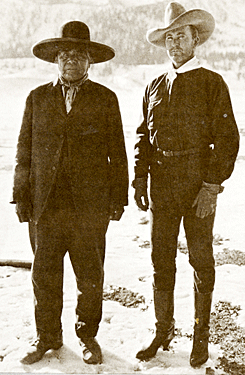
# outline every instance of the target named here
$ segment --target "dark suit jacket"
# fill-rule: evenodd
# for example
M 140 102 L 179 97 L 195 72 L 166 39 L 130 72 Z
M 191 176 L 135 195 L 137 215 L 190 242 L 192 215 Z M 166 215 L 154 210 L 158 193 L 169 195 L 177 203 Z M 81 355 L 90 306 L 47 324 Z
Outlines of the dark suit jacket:
M 28 96 L 18 141 L 13 192 L 13 203 L 30 199 L 33 207 L 32 219 L 37 223 L 46 205 L 51 190 L 55 180 L 62 148 L 65 136 L 67 140 L 69 170 L 71 178 L 71 184 L 75 205 L 78 210 L 92 219 L 97 215 L 102 215 L 108 211 L 108 207 L 111 202 L 122 206 L 128 204 L 128 167 L 120 111 L 115 93 L 100 84 L 87 80 L 82 86 L 75 99 L 71 111 L 67 114 L 60 84 L 49 83 L 34 89 Z

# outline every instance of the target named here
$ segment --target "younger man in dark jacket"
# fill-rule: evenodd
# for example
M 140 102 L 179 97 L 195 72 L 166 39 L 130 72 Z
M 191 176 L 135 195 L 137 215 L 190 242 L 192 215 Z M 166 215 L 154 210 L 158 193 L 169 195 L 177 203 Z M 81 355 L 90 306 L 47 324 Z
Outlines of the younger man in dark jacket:
M 150 195 L 152 258 L 154 269 L 154 300 L 156 320 L 156 336 L 148 348 L 137 353 L 137 358 L 144 360 L 152 358 L 160 347 L 166 350 L 174 335 L 174 293 L 176 266 L 175 262 L 179 229 L 182 218 L 186 235 L 190 263 L 194 269 L 195 319 L 193 347 L 189 363 L 194 367 L 200 365 L 208 359 L 209 324 L 212 295 L 215 279 L 215 265 L 212 246 L 214 221 L 217 196 L 223 189 L 221 185 L 223 181 L 229 178 L 233 170 L 239 144 L 239 135 L 232 109 L 228 88 L 220 75 L 201 66 L 195 56 L 195 47 L 205 42 L 213 32 L 215 23 L 213 17 L 207 11 L 194 9 L 187 11 L 176 1 L 167 6 L 165 16 L 166 28 L 151 29 L 147 35 L 148 41 L 154 45 L 165 48 L 172 63 L 172 68 L 147 86 L 143 102 L 142 118 L 137 131 L 137 141 L 135 147 L 135 199 L 138 207 L 144 210 L 148 210 L 147 180 L 150 173 Z

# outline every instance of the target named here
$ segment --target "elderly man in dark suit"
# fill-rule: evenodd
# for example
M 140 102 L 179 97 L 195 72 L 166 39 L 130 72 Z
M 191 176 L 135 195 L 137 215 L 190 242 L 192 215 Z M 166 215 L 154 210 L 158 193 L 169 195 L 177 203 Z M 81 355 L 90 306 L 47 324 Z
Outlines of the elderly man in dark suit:
M 223 189 L 221 185 L 232 174 L 239 144 L 239 135 L 234 117 L 227 85 L 219 74 L 202 67 L 195 55 L 196 47 L 204 43 L 212 34 L 215 24 L 212 15 L 204 10 L 194 9 L 187 11 L 180 3 L 172 2 L 167 6 L 165 14 L 165 26 L 149 30 L 147 36 L 148 41 L 154 45 L 165 49 L 172 63 L 170 69 L 154 80 L 147 86 L 143 102 L 142 118 L 137 130 L 137 141 L 135 147 L 135 201 L 142 210 L 148 210 L 147 180 L 150 173 L 150 197 L 152 252 L 152 259 L 154 270 L 154 300 L 156 320 L 156 335 L 150 345 L 137 353 L 137 359 L 144 360 L 152 358 L 160 347 L 166 350 L 174 336 L 174 290 L 175 284 L 177 241 L 182 218 L 189 252 L 189 261 L 194 270 L 194 283 L 195 317 L 193 347 L 190 359 L 191 366 L 195 367 L 204 363 L 208 358 L 209 323 L 213 289 L 215 280 L 215 265 L 212 244 L 213 237 L 212 233 L 216 208 L 217 196 Z
M 101 363 L 102 357 L 100 346 L 95 338 L 101 320 L 102 308 L 105 247 L 105 236 L 110 220 L 120 220 L 124 210 L 124 206 L 128 204 L 128 173 L 126 152 L 119 105 L 115 93 L 103 86 L 88 79 L 88 70 L 91 63 L 97 63 L 109 60 L 114 57 L 114 50 L 108 46 L 91 41 L 88 26 L 79 21 L 65 23 L 61 30 L 61 37 L 44 40 L 33 46 L 33 54 L 43 60 L 58 64 L 59 74 L 56 80 L 35 89 L 28 96 L 18 141 L 12 203 L 16 203 L 16 209 L 20 222 L 28 221 L 31 243 L 34 255 L 32 274 L 35 302 L 35 315 L 37 338 L 22 360 L 23 364 L 30 364 L 40 360 L 48 349 L 59 349 L 62 345 L 62 329 L 61 318 L 63 302 L 63 256 L 68 251 L 77 282 L 76 332 L 82 347 L 83 360 L 89 364 Z

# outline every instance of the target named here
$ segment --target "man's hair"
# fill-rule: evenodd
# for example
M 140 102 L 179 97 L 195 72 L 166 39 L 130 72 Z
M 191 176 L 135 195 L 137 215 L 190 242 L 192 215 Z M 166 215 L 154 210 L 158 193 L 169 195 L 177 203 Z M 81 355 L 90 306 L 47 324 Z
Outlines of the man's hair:
M 190 29 L 192 36 L 192 37 L 195 42 L 195 46 L 197 46 L 199 42 L 200 38 L 199 40 L 199 34 L 197 28 L 193 25 L 188 25 Z M 164 36 L 164 37 L 166 41 L 166 33 Z
M 86 52 L 89 62 L 90 63 L 94 63 L 93 58 L 92 59 L 91 55 L 87 49 L 86 48 Z
M 199 39 L 199 34 L 197 28 L 193 25 L 189 25 L 192 35 L 194 41 L 195 39 L 196 45 L 198 45 Z

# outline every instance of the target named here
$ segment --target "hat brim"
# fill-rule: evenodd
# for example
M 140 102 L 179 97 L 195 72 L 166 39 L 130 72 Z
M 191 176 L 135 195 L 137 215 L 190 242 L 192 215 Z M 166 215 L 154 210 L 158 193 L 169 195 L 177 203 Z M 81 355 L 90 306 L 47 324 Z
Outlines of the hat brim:
M 180 27 L 185 26 L 192 25 L 196 27 L 198 31 L 198 33 L 200 40 L 198 44 L 199 45 L 203 44 L 212 34 L 214 30 L 215 26 L 215 21 L 212 15 L 208 12 L 204 10 L 198 9 L 193 9 L 183 13 L 172 22 L 168 27 L 164 28 L 155 28 L 148 31 L 146 37 L 148 42 L 158 47 L 166 48 L 165 43 L 165 37 L 166 33 Z
M 92 59 L 91 63 L 98 63 L 107 61 L 111 59 L 116 55 L 114 49 L 106 45 L 88 40 L 84 40 L 72 38 L 53 38 L 51 39 L 47 39 L 39 42 L 32 47 L 32 53 L 38 58 L 51 63 L 55 63 L 55 61 L 57 54 L 61 49 L 68 48 L 78 48 L 82 50 L 87 50 L 89 53 Z

